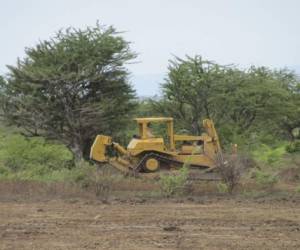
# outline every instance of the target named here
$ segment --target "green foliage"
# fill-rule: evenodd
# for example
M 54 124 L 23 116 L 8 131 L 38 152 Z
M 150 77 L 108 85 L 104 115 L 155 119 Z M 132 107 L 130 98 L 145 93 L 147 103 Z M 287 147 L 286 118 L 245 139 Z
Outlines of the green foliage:
M 255 179 L 258 184 L 263 186 L 264 187 L 273 187 L 278 181 L 278 177 L 273 173 L 269 173 L 265 171 L 260 170 L 256 170 L 254 173 L 254 175 Z
M 27 169 L 31 169 L 35 172 L 43 172 L 43 169 L 49 169 L 56 170 L 69 167 L 72 160 L 72 155 L 68 149 L 64 145 L 51 143 L 46 142 L 45 139 L 40 137 L 36 138 L 31 138 L 27 139 L 23 136 L 17 134 L 2 136 L 0 143 L 0 164 L 13 171 L 17 171 Z
M 239 69 L 231 65 L 225 66 L 206 60 L 199 56 L 194 57 L 176 58 L 170 62 L 168 70 L 168 76 L 162 86 L 163 99 L 152 103 L 154 111 L 167 116 L 173 116 L 176 120 L 177 125 L 176 130 L 179 131 L 184 129 L 192 133 L 197 134 L 201 132 L 200 122 L 205 118 L 213 118 L 217 127 L 223 144 L 229 144 L 233 142 L 240 141 L 242 145 L 247 144 L 250 138 L 255 136 L 257 141 L 271 145 L 279 138 L 286 140 L 290 139 L 293 129 L 300 126 L 300 102 L 299 81 L 296 75 L 292 72 L 286 69 L 280 70 L 272 70 L 265 67 L 251 67 L 245 70 Z
M 79 184 L 80 186 L 85 187 L 90 184 L 90 174 L 94 171 L 94 167 L 87 163 L 78 165 L 72 168 L 69 168 L 69 164 L 64 165 L 65 161 L 59 162 L 56 158 L 55 160 L 51 159 L 52 163 L 55 162 L 60 164 L 53 169 L 52 164 L 45 164 L 43 165 L 33 158 L 27 159 L 22 162 L 20 161 L 16 161 L 19 165 L 13 165 L 18 167 L 17 169 L 13 169 L 7 166 L 3 165 L 3 161 L 0 167 L 0 180 L 26 180 L 48 182 L 67 182 Z M 71 155 L 70 151 L 68 155 Z
M 222 182 L 220 182 L 217 184 L 217 188 L 220 193 L 228 193 L 229 191 L 229 189 L 227 184 Z
M 265 144 L 261 144 L 257 149 L 252 152 L 252 156 L 253 155 L 255 160 L 261 163 L 270 165 L 271 166 L 278 166 L 280 163 L 283 157 L 286 152 L 286 145 L 287 144 L 283 143 L 282 144 L 276 147 L 273 147 L 273 148 Z
M 0 75 L 0 90 L 1 92 L 1 88 L 4 86 L 5 86 L 6 83 L 4 78 L 2 78 L 4 77 Z
M 51 143 L 42 138 L 26 138 L 18 134 L 7 134 L 9 135 L 2 136 L 0 148 L 0 180 L 24 180 L 48 182 L 67 182 L 76 184 L 84 188 L 88 187 L 94 190 L 95 194 L 104 198 L 108 195 L 111 189 L 111 185 L 116 179 L 116 178 L 99 170 L 87 162 L 82 160 L 73 165 L 73 155 L 63 144 Z
M 62 144 L 48 141 L 40 137 L 27 138 L 17 133 L 9 133 L 7 129 L 2 128 L 0 135 L 0 179 L 23 180 L 54 181 L 64 181 L 73 171 L 73 157 L 71 152 Z
M 296 189 L 296 192 L 299 193 L 300 193 L 300 187 L 299 185 Z
M 26 48 L 24 60 L 19 59 L 15 66 L 8 66 L 9 72 L 6 82 L 1 82 L 1 105 L 6 122 L 11 125 L 16 125 L 24 129 L 27 134 L 34 135 L 42 135 L 48 138 L 59 140 L 67 146 L 78 159 L 88 155 L 90 145 L 96 134 L 114 134 L 117 138 L 122 136 L 122 131 L 130 118 L 135 106 L 135 92 L 128 82 L 128 71 L 123 65 L 137 56 L 131 51 L 129 45 L 113 27 L 105 27 L 98 24 L 94 27 L 88 27 L 84 29 L 69 28 L 58 32 L 55 36 L 46 41 L 41 41 L 34 47 Z
M 224 75 L 226 68 L 204 59 L 199 56 L 193 58 L 189 57 L 185 59 L 175 58 L 175 60 L 170 61 L 168 76 L 162 86 L 162 88 L 164 99 L 157 102 L 153 102 L 153 107 L 156 111 L 173 116 L 177 122 L 178 129 L 185 129 L 192 132 L 194 134 L 199 134 L 201 131 L 199 120 L 205 117 L 212 117 L 215 103 L 214 99 L 217 87 Z
M 296 140 L 290 143 L 291 144 L 286 145 L 286 151 L 289 153 L 293 153 L 300 152 L 300 140 Z
M 161 190 L 164 196 L 169 197 L 183 194 L 185 190 L 185 188 L 187 184 L 189 172 L 187 167 L 185 166 L 180 169 L 178 174 L 173 174 L 165 175 L 161 176 L 160 180 L 160 184 Z

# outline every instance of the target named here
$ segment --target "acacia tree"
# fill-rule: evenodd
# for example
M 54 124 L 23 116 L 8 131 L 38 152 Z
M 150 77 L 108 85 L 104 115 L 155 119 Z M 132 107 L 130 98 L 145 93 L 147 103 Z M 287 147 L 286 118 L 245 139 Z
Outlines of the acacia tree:
M 224 142 L 230 142 L 235 135 L 242 136 L 247 140 L 247 137 L 254 134 L 269 134 L 275 136 L 286 136 L 299 122 L 299 89 L 297 89 L 299 82 L 294 73 L 287 70 L 271 70 L 265 67 L 251 67 L 245 70 L 241 70 L 231 65 L 224 66 L 205 60 L 200 55 L 192 58 L 188 57 L 184 59 L 177 58 L 169 63 L 168 75 L 165 81 L 162 85 L 163 96 L 162 100 L 152 102 L 155 110 L 160 113 L 173 116 L 177 119 L 179 126 L 177 129 L 185 128 L 193 133 L 200 133 L 200 129 L 199 122 L 205 118 L 213 118 Z
M 279 123 L 286 133 L 289 138 L 289 139 L 293 140 L 294 139 L 294 135 L 293 131 L 296 129 L 300 129 L 300 83 L 299 78 L 295 77 L 294 73 L 284 71 L 284 74 L 281 75 L 281 78 L 289 87 L 291 94 L 289 97 L 290 102 L 289 103 L 288 110 L 279 122 Z
M 23 128 L 28 135 L 40 135 L 63 142 L 74 154 L 76 159 L 80 159 L 88 153 L 91 141 L 98 132 L 108 134 L 119 133 L 126 124 L 135 105 L 134 101 L 135 93 L 132 87 L 128 82 L 128 70 L 123 66 L 137 55 L 131 51 L 129 45 L 113 27 L 105 27 L 98 24 L 94 27 L 89 27 L 85 29 L 78 29 L 70 28 L 60 31 L 51 39 L 39 42 L 35 47 L 26 48 L 26 57 L 18 60 L 16 66 L 8 66 L 9 72 L 6 84 L 2 84 L 1 99 L 5 120 L 9 123 Z
M 201 127 L 199 124 L 199 120 L 205 117 L 210 118 L 215 115 L 215 111 L 213 99 L 215 95 L 216 87 L 220 81 L 224 78 L 224 72 L 226 71 L 226 67 L 222 66 L 210 61 L 206 60 L 199 56 L 195 56 L 194 58 L 188 57 L 185 59 L 175 58 L 175 60 L 171 60 L 168 69 L 168 75 L 165 81 L 162 85 L 162 89 L 164 97 L 162 101 L 158 102 L 153 102 L 153 106 L 155 110 L 161 111 L 166 113 L 170 113 L 181 122 L 181 128 L 185 128 L 189 130 L 193 133 L 198 134 L 201 132 Z
M 231 81 L 221 85 L 221 89 L 226 90 L 217 95 L 217 100 L 223 94 L 223 105 L 218 105 L 219 109 L 223 108 L 222 112 L 226 118 L 223 122 L 229 124 L 231 130 L 235 126 L 237 134 L 243 135 L 258 134 L 289 139 L 291 131 L 284 125 L 289 124 L 295 127 L 297 123 L 296 118 L 300 114 L 296 104 L 298 98 L 298 104 L 300 95 L 295 92 L 295 88 L 298 83 L 296 75 L 292 72 L 286 69 L 278 70 L 274 70 L 264 67 L 255 67 L 253 66 L 248 69 L 241 72 L 241 76 L 238 78 L 234 77 Z

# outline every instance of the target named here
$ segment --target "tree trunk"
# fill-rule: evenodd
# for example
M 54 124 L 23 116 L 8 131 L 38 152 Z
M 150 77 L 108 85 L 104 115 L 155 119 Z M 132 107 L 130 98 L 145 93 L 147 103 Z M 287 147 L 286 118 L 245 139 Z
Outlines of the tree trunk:
M 73 154 L 74 159 L 75 163 L 79 162 L 84 159 L 83 156 L 83 149 L 82 145 L 81 145 L 78 143 L 73 143 L 73 145 L 71 145 L 70 149 Z
M 195 135 L 200 135 L 201 133 L 201 128 L 199 124 L 200 120 L 200 117 L 195 118 L 197 119 L 193 119 L 191 126 L 192 128 L 192 134 Z

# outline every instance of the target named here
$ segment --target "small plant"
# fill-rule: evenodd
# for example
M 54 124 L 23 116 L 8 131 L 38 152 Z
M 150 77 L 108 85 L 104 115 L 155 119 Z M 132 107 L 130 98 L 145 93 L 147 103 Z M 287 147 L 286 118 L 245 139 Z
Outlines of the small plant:
M 109 170 L 109 167 L 105 166 L 100 167 L 102 168 L 96 168 L 90 175 L 90 180 L 94 188 L 95 194 L 96 196 L 101 198 L 105 200 L 108 198 L 112 190 L 113 185 L 116 180 L 116 176 L 112 175 Z
M 233 156 L 226 157 L 227 159 L 224 158 L 223 155 L 219 154 L 217 160 L 217 167 L 221 176 L 222 180 L 223 183 L 219 183 L 221 189 L 222 187 L 225 192 L 225 190 L 229 193 L 232 193 L 236 187 L 239 183 L 241 175 L 242 165 L 241 161 L 240 160 L 236 155 L 231 155 Z M 224 186 L 225 184 L 226 188 L 224 188 L 223 184 Z
M 268 173 L 264 171 L 260 170 L 256 170 L 254 173 L 254 177 L 257 183 L 265 187 L 270 187 L 272 188 L 278 181 L 278 177 L 276 175 Z
M 221 182 L 217 184 L 217 188 L 220 193 L 228 193 L 228 185 L 222 182 Z
M 300 140 L 296 140 L 292 142 L 286 146 L 286 151 L 289 153 L 293 153 L 300 152 Z
M 164 195 L 164 196 L 169 197 L 183 194 L 188 183 L 188 177 L 189 173 L 188 168 L 187 166 L 183 166 L 179 171 L 179 173 L 175 175 L 169 174 L 171 175 L 165 175 L 161 176 L 160 180 L 160 184 L 161 190 Z
M 272 166 L 278 166 L 281 161 L 283 157 L 283 156 L 286 152 L 286 145 L 284 144 L 273 148 L 265 144 L 261 144 L 259 148 L 255 151 L 253 153 L 254 158 L 259 162 L 265 164 Z
M 296 192 L 299 193 L 300 193 L 300 187 L 299 185 L 296 189 Z
M 98 197 L 102 198 L 105 200 L 107 199 L 112 189 L 112 186 L 116 179 L 116 177 L 111 174 L 109 170 L 110 168 L 105 165 L 98 167 L 92 165 L 86 161 L 82 160 L 76 164 L 76 167 L 70 172 L 69 179 L 72 182 L 79 185 L 84 188 L 92 189 L 93 193 Z

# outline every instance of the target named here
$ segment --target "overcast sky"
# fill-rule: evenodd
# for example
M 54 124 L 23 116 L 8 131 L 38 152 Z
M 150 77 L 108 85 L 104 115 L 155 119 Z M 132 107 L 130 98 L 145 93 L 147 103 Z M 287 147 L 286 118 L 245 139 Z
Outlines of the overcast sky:
M 17 57 L 24 56 L 24 48 L 35 45 L 39 39 L 46 39 L 50 37 L 61 28 L 70 26 L 83 27 L 95 24 L 98 19 L 102 24 L 115 26 L 116 30 L 127 31 L 124 35 L 126 39 L 132 42 L 132 49 L 138 53 L 140 63 L 128 66 L 132 73 L 132 81 L 137 90 L 139 95 L 152 95 L 158 92 L 158 87 L 167 71 L 168 60 L 174 55 L 179 56 L 200 54 L 206 58 L 224 64 L 232 63 L 244 68 L 252 64 L 274 67 L 289 67 L 300 71 L 300 1 L 295 0 L 146 0 L 27 0 L 0 0 L 1 5 L 0 24 L 1 30 L 0 45 L 0 75 L 7 72 L 5 65 L 10 64 L 15 64 Z

